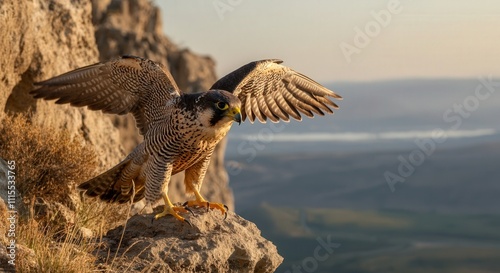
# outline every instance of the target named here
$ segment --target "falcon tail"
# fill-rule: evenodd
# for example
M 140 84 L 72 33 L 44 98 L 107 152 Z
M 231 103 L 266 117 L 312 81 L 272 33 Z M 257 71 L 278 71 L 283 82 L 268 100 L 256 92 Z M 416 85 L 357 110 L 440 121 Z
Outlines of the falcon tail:
M 133 201 L 134 203 L 141 200 L 144 196 L 145 188 L 144 183 L 140 183 L 139 175 L 141 166 L 133 164 L 131 159 L 126 159 L 107 171 L 79 185 L 76 189 L 84 191 L 86 196 L 93 197 L 98 197 L 103 201 L 111 203 L 124 203 L 129 202 L 134 194 L 133 187 L 135 182 L 135 195 Z

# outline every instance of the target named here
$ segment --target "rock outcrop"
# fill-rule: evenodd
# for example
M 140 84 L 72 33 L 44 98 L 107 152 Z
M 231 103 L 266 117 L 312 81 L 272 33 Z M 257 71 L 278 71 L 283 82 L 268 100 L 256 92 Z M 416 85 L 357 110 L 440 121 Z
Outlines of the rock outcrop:
M 276 246 L 260 236 L 260 230 L 252 223 L 231 212 L 227 214 L 227 219 L 217 211 L 206 212 L 205 208 L 193 209 L 196 216 L 189 215 L 185 216 L 192 223 L 192 227 L 171 217 L 166 217 L 153 221 L 153 215 L 137 215 L 129 219 L 124 233 L 122 226 L 108 232 L 103 241 L 105 245 L 99 254 L 103 261 L 111 254 L 118 257 L 114 262 L 113 270 L 127 270 L 127 272 L 273 272 L 281 263 L 283 259 L 277 252 Z M 121 238 L 123 243 L 118 247 Z
M 0 67 L 2 67 L 2 76 L 0 80 L 0 121 L 5 113 L 30 113 L 34 122 L 50 127 L 67 129 L 75 134 L 83 135 L 88 144 L 93 146 L 100 158 L 102 169 L 118 162 L 124 153 L 120 149 L 119 134 L 112 122 L 101 113 L 73 107 L 66 105 L 55 107 L 53 102 L 37 101 L 28 94 L 33 88 L 32 82 L 40 81 L 76 68 L 93 63 L 98 61 L 98 53 L 94 36 L 94 29 L 90 21 L 91 15 L 91 5 L 86 1 L 41 0 L 29 1 L 5 0 L 0 3 L 0 32 L 3 36 L 0 40 Z

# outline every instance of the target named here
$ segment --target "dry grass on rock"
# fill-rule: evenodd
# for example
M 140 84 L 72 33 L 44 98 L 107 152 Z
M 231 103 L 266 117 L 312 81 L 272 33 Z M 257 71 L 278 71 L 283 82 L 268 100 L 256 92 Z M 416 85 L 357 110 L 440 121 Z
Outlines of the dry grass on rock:
M 49 200 L 59 202 L 68 205 L 68 198 L 74 191 L 75 185 L 92 177 L 98 165 L 96 155 L 90 147 L 84 146 L 83 138 L 76 136 L 72 136 L 66 131 L 57 131 L 52 128 L 45 128 L 31 124 L 26 117 L 20 115 L 15 117 L 5 117 L 0 127 L 0 156 L 6 160 L 14 160 L 16 164 L 16 188 L 25 201 L 38 197 L 42 197 Z
M 95 175 L 98 168 L 97 156 L 91 147 L 87 145 L 81 136 L 72 135 L 67 131 L 33 125 L 26 116 L 19 115 L 15 117 L 7 116 L 0 122 L 0 158 L 7 160 L 14 160 L 16 165 L 16 175 L 17 207 L 19 215 L 16 231 L 16 241 L 18 249 L 18 256 L 16 262 L 16 272 L 96 272 L 96 258 L 93 254 L 99 244 L 100 238 L 110 229 L 122 223 L 126 218 L 127 206 L 110 205 L 94 199 L 82 199 L 75 189 L 76 185 L 89 179 Z M 0 234 L 0 241 L 5 242 L 5 234 Z M 90 231 L 90 237 L 88 232 L 84 235 L 83 230 Z

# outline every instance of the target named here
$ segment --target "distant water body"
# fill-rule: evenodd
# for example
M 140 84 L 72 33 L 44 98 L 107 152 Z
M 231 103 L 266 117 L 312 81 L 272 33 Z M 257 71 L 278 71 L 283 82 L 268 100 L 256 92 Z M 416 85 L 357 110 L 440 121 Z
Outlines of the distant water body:
M 378 133 L 368 132 L 355 132 L 333 133 L 314 132 L 312 133 L 288 133 L 266 134 L 234 135 L 229 136 L 230 140 L 257 141 L 264 142 L 370 142 L 382 140 L 410 140 L 426 138 L 436 138 L 436 136 L 458 139 L 463 138 L 470 138 L 488 136 L 494 135 L 498 133 L 496 129 L 489 128 L 484 129 L 466 130 L 438 130 L 410 131 L 395 131 Z
M 420 130 L 373 132 L 343 132 L 336 133 L 314 132 L 284 132 L 273 134 L 229 134 L 226 153 L 229 159 L 241 158 L 252 161 L 255 156 L 267 154 L 319 153 L 340 152 L 367 152 L 399 150 L 408 151 L 418 147 L 417 143 L 428 143 L 433 141 L 437 149 L 445 149 L 472 146 L 487 143 L 500 143 L 500 130 L 489 128 L 482 129 L 458 130 Z

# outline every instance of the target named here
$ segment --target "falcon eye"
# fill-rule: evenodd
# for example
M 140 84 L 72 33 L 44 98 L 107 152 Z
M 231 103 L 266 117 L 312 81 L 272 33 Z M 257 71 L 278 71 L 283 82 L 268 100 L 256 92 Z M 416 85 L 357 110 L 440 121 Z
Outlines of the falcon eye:
M 217 108 L 221 110 L 226 110 L 230 107 L 229 106 L 227 103 L 223 102 L 217 102 L 216 105 Z

